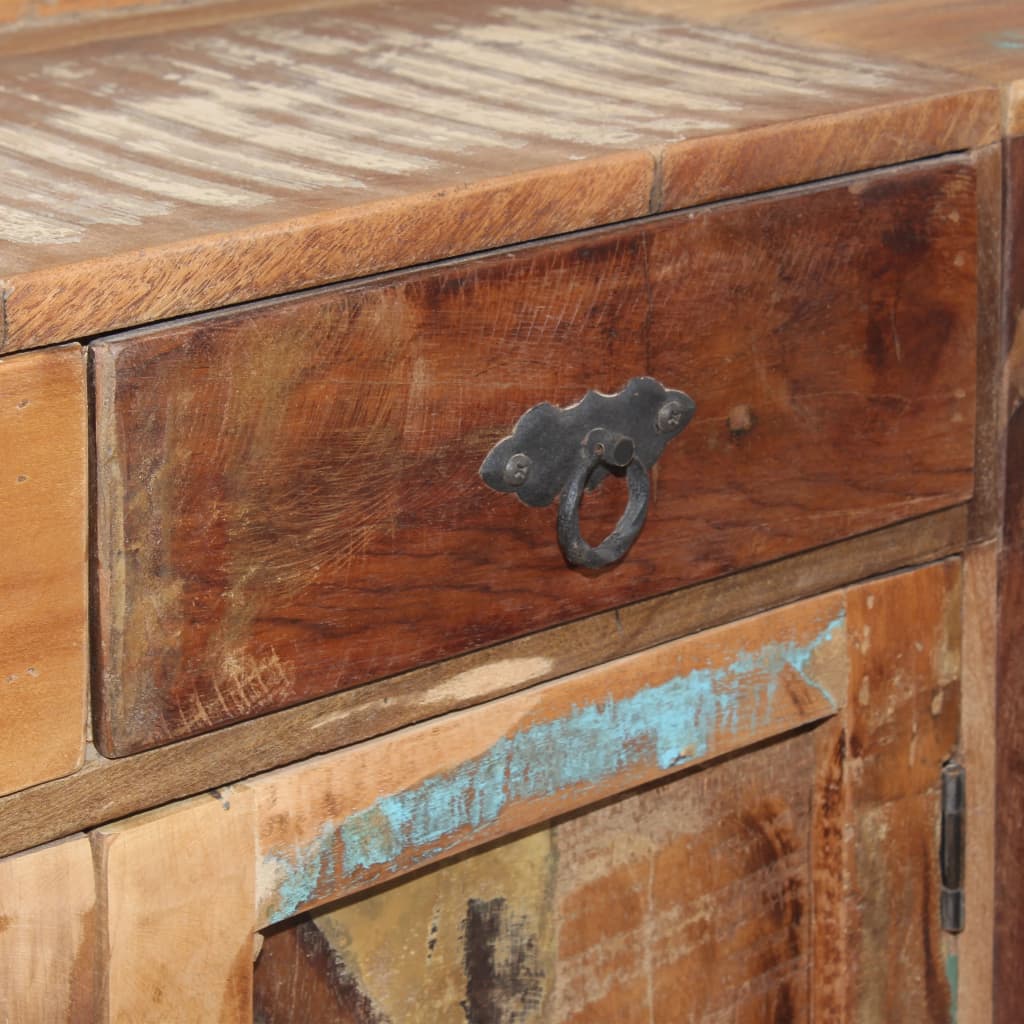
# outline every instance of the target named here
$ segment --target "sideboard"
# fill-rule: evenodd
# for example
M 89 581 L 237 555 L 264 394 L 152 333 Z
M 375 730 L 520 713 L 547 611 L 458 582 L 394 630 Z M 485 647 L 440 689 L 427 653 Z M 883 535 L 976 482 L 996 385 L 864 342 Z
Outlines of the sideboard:
M 1024 40 L 1010 4 L 730 2 L 706 11 L 681 0 L 316 3 L 0 7 L 0 362 L 0 1019 L 14 1021 L 350 1022 L 1017 1021 L 1024 1004 L 1013 961 L 1023 939 L 1020 890 L 1018 365 L 1020 130 Z

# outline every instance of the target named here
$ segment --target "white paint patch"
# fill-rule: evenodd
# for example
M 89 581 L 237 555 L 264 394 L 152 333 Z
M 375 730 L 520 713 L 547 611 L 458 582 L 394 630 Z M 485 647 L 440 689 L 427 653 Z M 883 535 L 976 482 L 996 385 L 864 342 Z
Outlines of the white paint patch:
M 504 659 L 461 672 L 438 684 L 430 687 L 424 691 L 420 700 L 421 705 L 447 704 L 456 701 L 485 698 L 502 693 L 507 693 L 510 689 L 550 678 L 554 662 L 550 658 L 535 656 L 536 657 Z

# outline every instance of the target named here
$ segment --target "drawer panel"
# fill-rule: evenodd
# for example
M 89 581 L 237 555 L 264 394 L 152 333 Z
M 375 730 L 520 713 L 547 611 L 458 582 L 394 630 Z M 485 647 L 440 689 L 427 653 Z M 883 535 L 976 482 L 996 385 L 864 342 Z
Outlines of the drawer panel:
M 0 359 L 0 676 L 0 794 L 5 794 L 71 773 L 81 765 L 85 751 L 88 697 L 87 524 L 88 417 L 84 358 L 80 345 L 70 345 Z
M 974 173 L 969 159 L 949 158 L 702 209 L 245 307 L 115 337 L 91 345 L 96 411 L 98 741 L 106 754 L 123 754 L 964 501 L 972 494 L 976 261 Z M 483 485 L 478 470 L 485 455 L 527 409 L 542 401 L 569 406 L 590 389 L 612 392 L 643 373 L 690 393 L 698 412 L 655 466 L 648 523 L 624 561 L 598 573 L 568 568 L 555 539 L 555 509 L 528 507 Z M 624 503 L 622 481 L 610 478 L 583 504 L 587 537 L 607 532 Z

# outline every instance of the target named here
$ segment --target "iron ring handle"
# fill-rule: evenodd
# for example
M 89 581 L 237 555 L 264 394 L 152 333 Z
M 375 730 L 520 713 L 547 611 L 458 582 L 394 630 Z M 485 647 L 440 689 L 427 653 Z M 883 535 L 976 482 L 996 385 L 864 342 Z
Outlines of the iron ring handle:
M 559 499 L 557 522 L 557 536 L 562 553 L 571 566 L 599 569 L 615 563 L 624 557 L 639 535 L 646 520 L 650 491 L 650 479 L 645 468 L 632 452 L 626 466 L 628 499 L 626 507 L 610 534 L 596 547 L 592 546 L 583 538 L 580 530 L 579 511 L 584 491 L 592 473 L 604 461 L 612 465 L 621 464 L 604 458 L 605 449 L 602 443 L 585 443 L 577 467 L 568 480 Z

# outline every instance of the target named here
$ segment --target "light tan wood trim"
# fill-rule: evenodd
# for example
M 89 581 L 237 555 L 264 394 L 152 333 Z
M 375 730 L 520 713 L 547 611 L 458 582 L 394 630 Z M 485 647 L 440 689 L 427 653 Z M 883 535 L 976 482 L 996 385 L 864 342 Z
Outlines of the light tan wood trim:
M 90 1024 L 94 1021 L 93 1000 L 95 886 L 89 839 L 79 836 L 0 860 L 0 1020 L 14 1024 Z
M 96 830 L 91 837 L 95 853 L 100 913 L 100 1008 L 96 1019 L 107 1024 L 166 1024 L 170 1021 L 215 1021 L 219 1024 L 252 1024 L 253 898 L 254 849 L 251 805 L 245 793 L 232 792 L 222 795 L 200 797 Z
M 87 697 L 87 410 L 84 354 L 77 344 L 0 359 L 0 795 L 71 773 L 82 764 L 85 745 Z

